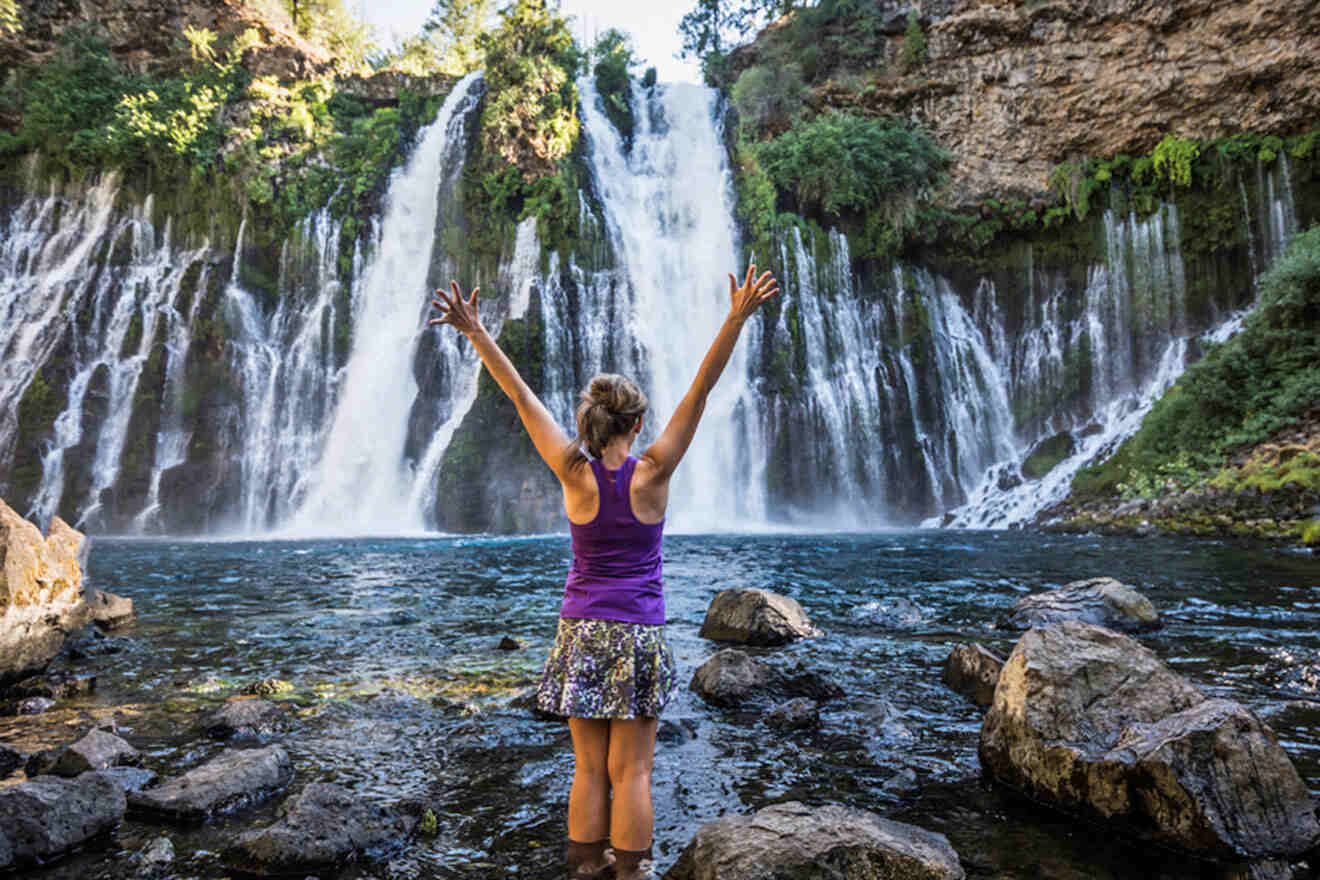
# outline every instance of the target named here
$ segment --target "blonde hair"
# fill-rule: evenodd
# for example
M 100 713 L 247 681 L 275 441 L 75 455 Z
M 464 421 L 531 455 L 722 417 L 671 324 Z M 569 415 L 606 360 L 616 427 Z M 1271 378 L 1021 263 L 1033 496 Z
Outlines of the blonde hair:
M 576 415 L 578 434 L 568 452 L 569 466 L 575 466 L 586 460 L 582 447 L 593 457 L 600 458 L 605 447 L 613 437 L 632 431 L 641 415 L 645 413 L 649 404 L 646 395 L 629 379 L 621 375 L 604 373 L 593 377 L 587 389 L 581 392 Z

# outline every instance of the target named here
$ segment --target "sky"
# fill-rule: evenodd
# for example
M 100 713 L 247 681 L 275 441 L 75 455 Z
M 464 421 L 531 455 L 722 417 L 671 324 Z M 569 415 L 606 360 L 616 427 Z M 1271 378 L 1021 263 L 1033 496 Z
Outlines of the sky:
M 662 82 L 700 82 L 700 72 L 695 62 L 679 60 L 675 57 L 680 48 L 678 25 L 682 16 L 694 6 L 694 0 L 561 0 L 560 7 L 563 14 L 574 19 L 574 28 L 580 42 L 585 29 L 588 44 L 601 31 L 614 27 L 631 34 L 637 51 L 645 66 L 655 66 Z M 357 0 L 346 5 L 357 10 L 376 30 L 381 43 L 391 43 L 393 35 L 405 36 L 417 31 L 431 8 L 433 0 Z

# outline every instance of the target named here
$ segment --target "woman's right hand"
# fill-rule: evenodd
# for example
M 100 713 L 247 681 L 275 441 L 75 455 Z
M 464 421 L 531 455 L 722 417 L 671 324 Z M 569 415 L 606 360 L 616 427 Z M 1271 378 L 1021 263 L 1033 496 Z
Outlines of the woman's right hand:
M 428 325 L 449 324 L 470 339 L 474 333 L 485 329 L 480 320 L 477 303 L 479 288 L 474 288 L 468 300 L 463 299 L 460 288 L 456 281 L 451 281 L 451 295 L 446 295 L 443 289 L 437 289 L 431 306 L 440 312 L 440 317 L 429 320 Z
M 771 272 L 766 271 L 759 278 L 755 278 L 756 265 L 750 264 L 742 286 L 737 286 L 733 275 L 729 274 L 730 296 L 730 316 L 741 322 L 745 322 L 763 304 L 780 290 Z

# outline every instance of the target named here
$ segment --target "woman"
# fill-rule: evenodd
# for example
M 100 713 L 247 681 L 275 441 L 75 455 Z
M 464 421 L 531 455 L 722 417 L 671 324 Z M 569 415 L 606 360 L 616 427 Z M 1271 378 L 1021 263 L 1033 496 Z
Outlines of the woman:
M 653 823 L 650 783 L 658 718 L 676 683 L 672 657 L 663 636 L 664 610 L 660 545 L 671 476 L 690 445 L 708 397 L 726 365 L 745 323 L 778 289 L 769 271 L 756 278 L 753 264 L 740 287 L 730 274 L 730 311 L 698 369 L 694 381 L 659 438 L 638 459 L 629 453 L 642 428 L 647 399 L 630 380 L 609 373 L 594 377 L 577 410 L 578 437 L 571 441 L 482 325 L 477 310 L 478 288 L 465 301 L 456 282 L 451 282 L 451 295 L 437 289 L 433 305 L 442 314 L 430 324 L 449 324 L 469 338 L 491 375 L 513 403 L 537 451 L 561 482 L 572 535 L 573 561 L 566 585 L 556 641 L 547 660 L 537 696 L 541 709 L 568 717 L 576 765 L 569 798 L 567 859 L 575 878 L 601 877 L 612 866 L 618 880 L 646 877 Z

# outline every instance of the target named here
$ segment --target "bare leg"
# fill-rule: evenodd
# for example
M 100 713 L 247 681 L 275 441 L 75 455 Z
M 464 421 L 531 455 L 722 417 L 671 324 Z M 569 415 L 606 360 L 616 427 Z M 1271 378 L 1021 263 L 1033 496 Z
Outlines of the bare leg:
M 574 869 L 587 873 L 603 869 L 606 865 L 603 841 L 608 839 L 610 831 L 610 784 L 608 772 L 608 758 L 610 738 L 610 722 L 602 719 L 569 718 L 569 723 L 574 749 L 575 769 L 569 797 L 568 834 L 570 841 L 570 858 L 575 860 Z M 589 846 L 600 842 L 600 847 Z
M 636 863 L 641 858 L 626 858 L 625 853 L 638 853 L 651 848 L 653 832 L 653 809 L 651 795 L 651 780 L 658 718 L 641 718 L 609 721 L 608 773 L 613 795 L 610 819 L 610 838 L 617 857 L 616 876 L 621 880 L 636 875 Z

